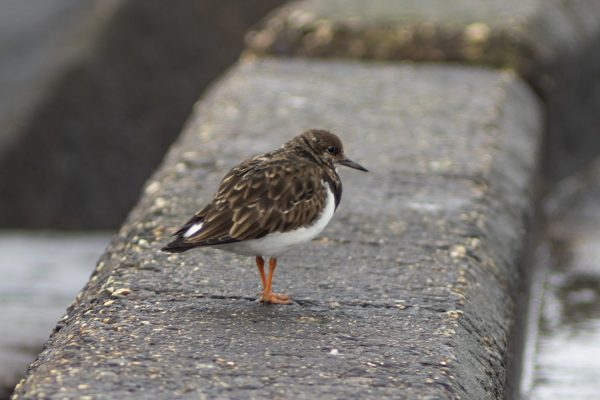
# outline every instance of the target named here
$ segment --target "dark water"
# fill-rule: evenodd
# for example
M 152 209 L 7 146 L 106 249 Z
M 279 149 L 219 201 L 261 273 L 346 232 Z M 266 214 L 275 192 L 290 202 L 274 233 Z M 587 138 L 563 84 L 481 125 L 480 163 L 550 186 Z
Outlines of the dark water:
M 558 186 L 548 203 L 548 223 L 543 242 L 539 247 L 536 259 L 528 337 L 522 386 L 523 390 L 522 397 L 526 399 L 539 400 L 567 399 L 572 400 L 600 399 L 600 162 L 585 172 L 567 180 Z
M 539 329 L 536 343 L 530 399 L 566 399 L 575 400 L 600 398 L 600 236 L 596 236 L 587 241 L 578 242 L 573 250 L 575 258 L 572 262 L 576 265 L 580 263 L 579 268 L 561 270 L 553 269 L 548 272 L 543 289 L 543 298 L 539 318 Z

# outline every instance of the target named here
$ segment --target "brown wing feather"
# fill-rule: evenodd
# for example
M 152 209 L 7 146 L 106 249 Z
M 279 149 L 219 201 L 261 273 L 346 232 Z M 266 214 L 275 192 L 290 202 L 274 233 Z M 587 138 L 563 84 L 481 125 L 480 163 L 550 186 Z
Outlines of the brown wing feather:
M 180 237 L 186 244 L 193 247 L 238 241 L 263 237 L 272 232 L 285 232 L 296 229 L 315 220 L 324 206 L 326 195 L 321 171 L 315 164 L 300 157 L 294 158 L 277 157 L 272 154 L 249 159 L 232 169 L 223 179 L 213 201 L 197 213 L 195 217 L 198 221 L 203 221 L 202 229 L 188 238 Z

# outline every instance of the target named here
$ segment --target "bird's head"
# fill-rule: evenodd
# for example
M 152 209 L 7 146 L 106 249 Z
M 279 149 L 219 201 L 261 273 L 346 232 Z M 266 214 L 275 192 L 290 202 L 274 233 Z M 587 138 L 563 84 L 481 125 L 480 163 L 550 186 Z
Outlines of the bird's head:
M 332 165 L 340 164 L 348 167 L 367 172 L 369 171 L 359 164 L 346 157 L 341 140 L 334 134 L 325 130 L 311 129 L 294 138 L 289 143 L 299 144 L 301 146 L 310 149 L 311 152 L 327 164 Z

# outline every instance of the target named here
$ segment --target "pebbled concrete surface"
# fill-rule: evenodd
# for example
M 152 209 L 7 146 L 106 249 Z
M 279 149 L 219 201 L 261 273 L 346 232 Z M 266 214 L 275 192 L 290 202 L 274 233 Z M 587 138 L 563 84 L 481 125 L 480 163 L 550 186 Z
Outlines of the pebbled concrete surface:
M 243 63 L 232 70 L 198 105 L 185 130 L 154 177 L 146 184 L 144 195 L 98 265 L 96 271 L 16 391 L 14 399 L 37 397 L 146 398 L 349 398 L 498 399 L 504 396 L 508 335 L 514 318 L 515 292 L 521 277 L 518 265 L 529 211 L 541 129 L 539 107 L 535 98 L 513 74 L 475 68 L 270 60 Z M 281 259 L 274 287 L 293 296 L 295 305 L 271 308 L 254 302 L 260 282 L 251 259 L 208 249 L 177 256 L 158 252 L 170 233 L 212 195 L 221 176 L 241 158 L 274 148 L 298 132 L 311 127 L 329 128 L 342 136 L 349 155 L 372 171 L 369 175 L 342 170 L 345 190 L 339 211 L 319 239 Z

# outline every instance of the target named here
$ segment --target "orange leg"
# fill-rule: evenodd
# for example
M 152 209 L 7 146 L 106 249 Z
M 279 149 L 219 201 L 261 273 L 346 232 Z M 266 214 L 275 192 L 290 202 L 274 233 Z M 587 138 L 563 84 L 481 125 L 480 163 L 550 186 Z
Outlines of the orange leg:
M 260 276 L 262 284 L 263 290 L 264 291 L 266 287 L 267 282 L 264 269 L 264 260 L 261 256 L 256 256 L 256 264 L 259 271 Z
M 291 301 L 287 295 L 274 293 L 272 291 L 272 283 L 274 272 L 276 268 L 277 264 L 276 258 L 271 258 L 269 261 L 269 274 L 266 280 L 266 284 L 263 283 L 263 292 L 259 300 L 261 302 L 277 304 L 291 304 Z

